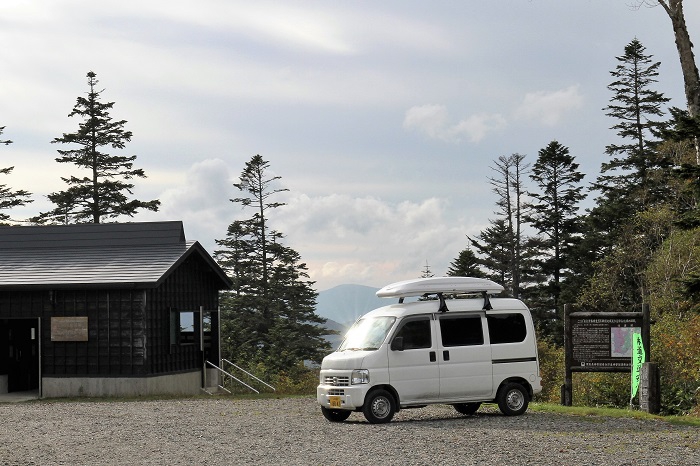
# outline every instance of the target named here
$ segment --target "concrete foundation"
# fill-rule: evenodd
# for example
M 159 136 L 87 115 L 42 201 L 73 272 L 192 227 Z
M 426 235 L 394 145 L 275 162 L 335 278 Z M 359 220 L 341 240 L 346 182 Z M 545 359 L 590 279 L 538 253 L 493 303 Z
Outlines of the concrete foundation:
M 42 398 L 79 397 L 128 397 L 158 395 L 192 395 L 201 393 L 202 379 L 202 372 L 198 370 L 192 372 L 139 378 L 135 377 L 124 378 L 118 377 L 42 377 Z

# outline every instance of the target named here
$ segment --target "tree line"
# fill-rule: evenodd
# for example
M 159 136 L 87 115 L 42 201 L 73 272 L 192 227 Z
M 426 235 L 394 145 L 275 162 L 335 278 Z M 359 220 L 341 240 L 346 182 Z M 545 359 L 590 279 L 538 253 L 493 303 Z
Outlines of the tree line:
M 684 78 L 687 109 L 670 108 L 665 116 L 666 97 L 655 89 L 659 65 L 636 38 L 625 47 L 608 87 L 613 96 L 605 110 L 620 141 L 605 146 L 609 160 L 602 164 L 599 176 L 588 187 L 569 148 L 554 139 L 541 149 L 533 165 L 520 153 L 496 158 L 489 182 L 497 198 L 495 216 L 484 231 L 467 239 L 467 245 L 450 265 L 447 274 L 489 277 L 505 285 L 510 295 L 523 299 L 531 306 L 541 336 L 554 352 L 561 343 L 561 308 L 568 301 L 588 310 L 618 311 L 649 302 L 654 313 L 653 352 L 662 363 L 662 373 L 673 380 L 671 402 L 693 403 L 684 397 L 700 384 L 700 354 L 696 344 L 700 323 L 700 142 L 700 81 L 684 19 L 682 0 L 642 0 L 660 5 L 671 19 Z M 252 215 L 231 223 L 214 256 L 233 280 L 234 287 L 221 296 L 223 355 L 273 373 L 303 369 L 302 360 L 318 361 L 328 351 L 322 319 L 314 313 L 317 294 L 299 253 L 284 244 L 284 235 L 269 225 L 269 212 L 284 205 L 275 199 L 280 192 L 279 177 L 268 175 L 269 163 L 257 154 L 248 162 L 234 186 L 241 196 L 230 200 Z M 79 97 L 69 116 L 82 119 L 77 130 L 54 139 L 52 143 L 69 145 L 54 160 L 81 168 L 80 174 L 62 178 L 67 188 L 47 195 L 55 207 L 29 220 L 38 223 L 98 222 L 133 215 L 140 209 L 158 211 L 159 200 L 144 201 L 133 198 L 133 178 L 146 178 L 144 171 L 133 167 L 136 157 L 118 155 L 132 138 L 124 120 L 113 120 L 110 115 L 114 102 L 102 102 L 95 72 L 89 72 L 87 97 Z M 30 193 L 0 184 L 0 222 L 11 219 L 4 211 L 32 202 Z M 596 195 L 593 206 L 581 213 L 581 204 L 588 195 Z M 0 169 L 0 174 L 10 175 L 14 167 Z
M 579 310 L 612 312 L 639 310 L 642 303 L 650 303 L 655 324 L 652 334 L 653 361 L 660 362 L 665 379 L 666 406 L 683 406 L 688 410 L 700 403 L 692 397 L 700 383 L 700 352 L 695 344 L 700 326 L 700 164 L 697 141 L 700 136 L 700 116 L 691 112 L 690 95 L 687 109 L 663 108 L 670 100 L 654 89 L 660 65 L 636 37 L 626 47 L 611 75 L 614 80 L 607 86 L 612 95 L 605 111 L 619 140 L 607 145 L 605 151 L 609 158 L 602 166 L 596 179 L 587 186 L 577 163 L 567 147 L 554 140 L 541 149 L 534 164 L 527 163 L 524 155 L 501 156 L 493 162 L 490 182 L 497 199 L 495 214 L 487 228 L 467 240 L 467 246 L 450 265 L 447 275 L 466 275 L 487 277 L 504 284 L 509 295 L 523 299 L 531 307 L 540 337 L 557 348 L 563 343 L 563 303 L 573 303 Z M 592 206 L 582 211 L 581 202 L 589 195 L 596 195 Z M 623 406 L 627 401 L 623 396 L 618 401 Z

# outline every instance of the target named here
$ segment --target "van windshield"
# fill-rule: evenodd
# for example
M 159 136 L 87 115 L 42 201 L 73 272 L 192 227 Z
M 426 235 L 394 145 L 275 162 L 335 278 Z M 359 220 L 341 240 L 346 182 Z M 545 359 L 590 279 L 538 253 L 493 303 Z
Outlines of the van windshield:
M 375 350 L 379 348 L 383 342 L 396 319 L 395 317 L 385 316 L 380 317 L 364 318 L 356 322 L 347 333 L 344 340 L 337 351 L 344 351 Z

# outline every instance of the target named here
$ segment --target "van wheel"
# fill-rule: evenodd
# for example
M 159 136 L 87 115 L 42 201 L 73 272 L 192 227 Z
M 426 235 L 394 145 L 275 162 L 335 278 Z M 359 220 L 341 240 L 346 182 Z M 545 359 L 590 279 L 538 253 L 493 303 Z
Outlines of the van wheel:
M 363 411 L 365 418 L 371 423 L 386 423 L 391 421 L 396 410 L 396 404 L 392 395 L 385 390 L 379 389 L 371 392 L 366 396 Z
M 342 422 L 346 420 L 350 416 L 351 412 L 350 410 L 329 409 L 322 406 L 321 409 L 323 415 L 328 421 L 335 422 Z
M 497 398 L 498 406 L 502 413 L 508 416 L 520 415 L 524 413 L 528 406 L 528 396 L 524 387 L 517 383 L 508 383 L 499 390 Z
M 459 403 L 453 405 L 456 411 L 464 415 L 474 415 L 482 403 L 477 402 L 475 403 Z

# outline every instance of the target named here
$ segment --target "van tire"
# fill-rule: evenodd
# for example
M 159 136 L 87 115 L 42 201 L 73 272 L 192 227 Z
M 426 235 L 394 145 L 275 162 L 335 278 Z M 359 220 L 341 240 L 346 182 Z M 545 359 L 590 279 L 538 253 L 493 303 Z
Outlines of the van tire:
M 479 401 L 474 403 L 458 403 L 453 405 L 456 411 L 464 415 L 474 415 L 479 408 L 481 404 Z
M 508 383 L 503 386 L 500 389 L 497 396 L 497 401 L 500 411 L 507 416 L 522 415 L 527 409 L 529 400 L 527 391 L 521 384 L 515 383 Z
M 350 410 L 330 409 L 322 406 L 321 409 L 323 415 L 328 421 L 335 422 L 342 422 L 346 420 L 350 416 L 351 412 Z
M 374 424 L 379 423 L 387 423 L 391 421 L 396 411 L 396 403 L 394 398 L 387 390 L 380 389 L 369 392 L 365 398 L 364 406 L 362 410 L 365 417 L 369 422 Z

